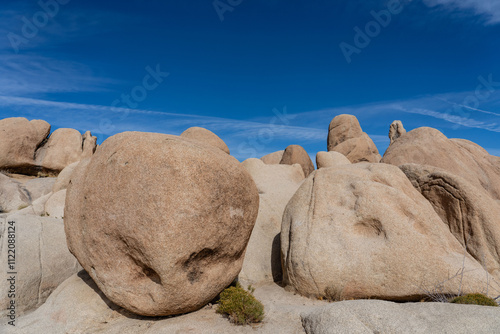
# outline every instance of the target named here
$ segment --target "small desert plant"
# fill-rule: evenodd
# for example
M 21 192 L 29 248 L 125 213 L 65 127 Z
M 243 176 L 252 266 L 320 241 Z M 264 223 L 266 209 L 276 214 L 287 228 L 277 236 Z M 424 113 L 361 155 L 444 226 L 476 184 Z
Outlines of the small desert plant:
M 24 209 L 28 207 L 28 205 L 24 204 L 22 206 L 21 204 L 18 208 L 18 210 L 20 210 Z
M 226 289 L 221 293 L 218 306 L 217 313 L 228 315 L 230 321 L 238 325 L 244 325 L 252 323 L 258 323 L 262 321 L 264 317 L 264 305 L 254 297 L 252 293 L 255 289 L 251 288 L 252 292 L 244 290 L 238 282 L 236 285 Z
M 498 305 L 495 300 L 486 296 L 482 294 L 477 293 L 475 294 L 469 294 L 457 297 L 451 300 L 450 303 L 465 304 L 471 304 L 489 306 L 498 306 Z
M 326 288 L 324 293 L 325 295 L 325 297 L 321 297 L 320 300 L 326 299 L 328 302 L 332 302 L 339 301 L 340 299 L 340 295 L 335 287 L 331 286 Z

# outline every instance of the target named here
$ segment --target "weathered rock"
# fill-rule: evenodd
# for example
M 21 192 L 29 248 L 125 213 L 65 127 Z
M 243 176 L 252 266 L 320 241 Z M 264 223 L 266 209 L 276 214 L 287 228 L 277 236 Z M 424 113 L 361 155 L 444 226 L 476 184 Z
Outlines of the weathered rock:
M 375 145 L 369 136 L 365 132 L 359 137 L 350 139 L 336 146 L 335 146 L 334 150 L 342 154 L 348 158 L 352 163 L 364 162 L 368 162 L 377 163 L 381 161 L 381 157 Z
M 356 117 L 352 115 L 347 115 L 343 114 L 335 117 L 330 123 L 327 143 L 328 151 L 335 151 L 341 153 L 349 159 L 352 163 L 363 162 L 379 162 L 381 157 L 375 145 L 369 136 L 363 132 Z
M 186 313 L 200 308 L 211 300 L 234 280 L 240 272 L 246 247 L 258 213 L 258 192 L 252 178 L 236 159 L 219 149 L 175 136 L 150 133 L 126 132 L 108 138 L 87 163 L 82 162 L 76 168 L 68 190 L 64 215 L 68 247 L 110 300 L 134 313 L 151 316 Z
M 83 146 L 82 153 L 80 159 L 84 159 L 89 158 L 94 154 L 97 147 L 97 137 L 93 136 L 92 136 L 90 131 L 86 131 L 82 137 L 83 141 Z
M 478 262 L 493 275 L 500 279 L 500 226 L 499 222 L 500 212 L 500 203 L 491 198 L 483 188 L 474 186 L 465 179 L 435 167 L 413 164 L 405 164 L 400 167 L 410 180 L 414 186 L 431 204 L 442 220 L 448 225 L 450 230 L 457 239 Z
M 74 170 L 75 168 L 79 163 L 80 162 L 75 162 L 65 167 L 59 174 L 56 180 L 52 189 L 52 192 L 56 193 L 57 192 L 64 189 L 67 189 Z
M 41 197 L 51 192 L 55 182 L 57 178 L 49 177 L 43 178 L 35 178 L 25 181 L 23 185 L 28 192 L 30 197 L 30 203 Z
M 47 143 L 36 152 L 36 164 L 43 167 L 47 171 L 57 174 L 67 166 L 75 162 L 80 161 L 82 154 L 82 148 L 83 142 L 82 135 L 77 130 L 73 129 L 60 128 L 56 130 L 51 134 Z
M 242 163 L 252 177 L 256 184 L 259 192 L 259 214 L 248 245 L 242 270 L 239 276 L 240 281 L 253 284 L 263 282 L 281 281 L 282 277 L 279 234 L 281 230 L 281 222 L 285 207 L 304 179 L 304 174 L 300 165 L 267 165 L 259 159 L 248 159 Z
M 31 205 L 27 207 L 16 212 L 14 214 L 25 215 L 45 216 L 47 215 L 45 211 L 45 205 L 47 201 L 53 194 L 52 192 L 42 196 L 31 203 Z
M 5 212 L 9 212 L 19 210 L 30 205 L 31 204 L 29 192 L 24 188 L 20 182 L 0 173 L 0 213 Z
M 281 161 L 284 153 L 286 151 L 282 150 L 281 151 L 277 151 L 266 155 L 260 158 L 265 164 L 280 164 Z
M 45 204 L 45 210 L 44 210 L 46 215 L 55 218 L 63 218 L 64 216 L 64 211 L 66 195 L 66 189 L 64 189 L 52 194 L 48 199 Z
M 331 151 L 336 146 L 350 139 L 356 138 L 360 137 L 363 133 L 361 127 L 357 118 L 353 115 L 342 114 L 335 117 L 331 122 L 329 126 L 328 141 L 328 151 Z
M 397 120 L 393 121 L 393 122 L 390 127 L 389 134 L 390 143 L 392 144 L 394 141 L 403 135 L 406 134 L 406 131 L 401 121 Z
M 286 292 L 275 284 L 256 287 L 255 295 L 264 305 L 266 315 L 263 323 L 256 326 L 235 326 L 222 316 L 216 313 L 216 307 L 206 307 L 198 311 L 180 316 L 154 319 L 136 316 L 113 304 L 98 288 L 86 272 L 82 271 L 69 278 L 59 286 L 39 309 L 18 319 L 14 333 L 19 334 L 47 333 L 54 334 L 80 333 L 91 334 L 154 334 L 159 333 L 222 334 L 278 334 L 371 333 L 495 333 L 499 325 L 498 309 L 490 307 L 444 303 L 398 303 L 376 300 L 361 300 L 332 303 L 309 299 Z
M 17 272 L 17 279 L 15 284 L 16 292 L 16 311 L 18 316 L 41 305 L 55 288 L 66 279 L 81 269 L 76 260 L 68 251 L 65 238 L 63 221 L 51 218 L 29 215 L 21 215 L 17 213 L 0 219 L 0 247 L 2 256 L 0 260 L 1 267 L 7 269 L 8 239 L 7 235 L 13 231 L 12 227 L 15 227 L 15 267 L 13 271 Z M 7 270 L 2 270 L 0 274 L 0 288 L 4 291 L 8 291 Z M 7 293 L 2 293 L 0 297 L 0 305 L 7 305 L 10 300 Z M 6 306 L 0 309 L 0 316 L 3 320 L 7 314 Z
M 47 122 L 40 120 L 35 120 L 29 121 L 25 118 L 9 118 L 0 120 L 0 170 L 19 173 L 33 173 L 34 165 L 34 157 L 36 149 L 41 145 L 48 136 L 50 132 L 50 126 Z
M 7 118 L 0 121 L 0 171 L 5 171 L 12 173 L 37 176 L 40 175 L 56 175 L 65 167 L 69 164 L 91 156 L 96 149 L 96 138 L 88 131 L 82 136 L 77 130 L 71 129 L 58 129 L 49 137 L 51 127 L 47 122 L 40 120 L 35 120 L 29 121 L 25 118 Z
M 458 333 L 462 334 L 475 333 L 482 333 L 487 334 L 497 332 L 500 325 L 499 309 L 492 307 L 487 307 L 475 305 L 463 305 L 447 303 L 396 303 L 378 300 L 358 300 L 333 303 L 323 308 L 318 308 L 311 311 L 307 311 L 302 314 L 302 321 L 306 333 L 309 334 L 380 333 L 396 334 L 403 333 L 413 334 L 418 333 L 422 334 L 431 333 Z
M 318 152 L 316 156 L 316 164 L 318 169 L 323 168 L 339 166 L 340 165 L 351 164 L 351 162 L 342 154 L 334 151 L 326 152 L 321 151 L 323 152 Z
M 430 204 L 411 184 L 405 175 L 396 167 L 384 164 L 369 164 L 365 163 L 319 169 L 303 183 L 286 207 L 281 230 L 281 246 L 283 257 L 284 283 L 304 295 L 338 300 L 356 298 L 371 298 L 393 300 L 417 300 L 426 295 L 426 291 L 432 291 L 442 282 L 442 293 L 459 293 L 462 277 L 449 278 L 464 266 L 462 292 L 474 292 L 486 290 L 488 276 L 480 264 L 467 253 L 434 211 Z
M 424 127 L 418 128 L 409 132 L 390 145 L 384 155 L 382 162 L 392 164 L 398 166 L 403 164 L 412 163 L 437 167 L 464 178 L 474 186 L 481 187 L 488 191 L 494 199 L 500 200 L 500 166 L 497 162 L 496 158 L 490 155 L 478 145 L 466 140 L 449 139 L 436 129 Z
M 298 164 L 302 167 L 305 177 L 306 177 L 314 170 L 314 166 L 311 159 L 307 153 L 304 148 L 298 145 L 291 145 L 286 148 L 283 154 L 280 164 L 284 164 L 289 165 Z
M 49 333 L 54 334 L 80 333 L 91 334 L 103 333 L 110 334 L 154 334 L 158 333 L 223 334 L 253 334 L 257 333 L 268 334 L 299 334 L 304 333 L 301 321 L 300 314 L 325 304 L 323 301 L 311 300 L 286 292 L 276 284 L 256 287 L 255 296 L 264 304 L 265 312 L 265 319 L 263 323 L 256 326 L 236 326 L 232 324 L 224 317 L 216 312 L 216 306 L 208 306 L 195 312 L 176 317 L 160 318 L 152 318 L 137 316 L 115 305 L 102 293 L 89 276 L 82 270 L 78 275 L 74 275 L 61 284 L 41 307 L 33 313 L 20 317 L 16 326 L 15 334 Z
M 184 138 L 188 138 L 194 140 L 198 142 L 206 145 L 210 145 L 216 147 L 220 149 L 230 155 L 230 151 L 229 149 L 223 140 L 214 133 L 204 128 L 198 127 L 191 127 L 183 132 L 180 136 Z

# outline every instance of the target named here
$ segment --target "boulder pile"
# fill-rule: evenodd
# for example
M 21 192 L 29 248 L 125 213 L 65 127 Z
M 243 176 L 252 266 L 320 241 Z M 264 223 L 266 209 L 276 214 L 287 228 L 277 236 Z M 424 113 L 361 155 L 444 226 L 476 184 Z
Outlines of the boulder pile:
M 365 133 L 354 115 L 338 115 L 329 123 L 326 151 L 316 153 L 316 170 L 310 154 L 300 145 L 241 162 L 234 158 L 224 140 L 208 129 L 193 126 L 179 136 L 155 133 L 127 132 L 108 137 L 97 149 L 96 137 L 70 129 L 58 129 L 50 135 L 50 126 L 46 121 L 15 118 L 0 120 L 0 266 L 7 268 L 9 243 L 13 233 L 7 227 L 15 224 L 18 252 L 17 314 L 16 333 L 48 332 L 53 333 L 281 333 L 397 332 L 404 324 L 406 332 L 494 332 L 499 325 L 498 309 L 442 303 L 404 303 L 419 301 L 448 301 L 449 297 L 478 292 L 500 301 L 500 158 L 491 155 L 475 143 L 462 139 L 450 139 L 438 130 L 425 127 L 406 131 L 401 121 L 394 121 L 389 128 L 390 145 L 382 158 L 371 138 Z M 222 290 L 239 282 L 263 302 L 266 318 L 259 326 L 237 328 L 225 320 L 213 306 Z M 5 292 L 11 287 L 4 269 L 0 277 L 0 288 Z M 6 293 L 0 299 L 2 305 L 11 305 Z M 9 316 L 9 310 L 3 306 L 0 316 Z
M 89 131 L 82 135 L 77 130 L 61 128 L 56 130 L 49 136 L 51 128 L 50 124 L 42 120 L 35 120 L 29 121 L 25 118 L 9 118 L 0 120 L 0 171 L 29 175 L 47 174 L 55 176 L 69 164 L 79 161 L 84 158 L 90 157 L 95 151 L 97 146 L 95 137 L 93 137 Z

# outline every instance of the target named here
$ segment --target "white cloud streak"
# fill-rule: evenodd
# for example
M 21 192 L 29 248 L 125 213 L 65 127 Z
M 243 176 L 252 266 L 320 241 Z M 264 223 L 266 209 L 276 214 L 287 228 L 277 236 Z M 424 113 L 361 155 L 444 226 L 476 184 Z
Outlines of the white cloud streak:
M 457 11 L 472 10 L 476 14 L 485 16 L 486 20 L 485 23 L 491 25 L 500 23 L 500 2 L 496 0 L 424 0 L 425 4 L 431 7 L 439 6 L 445 9 L 452 11 Z
M 360 121 L 361 125 L 371 124 L 371 129 L 377 129 L 381 126 L 372 124 L 383 119 L 384 133 L 368 133 L 382 151 L 390 144 L 386 134 L 391 121 L 395 119 L 407 119 L 409 123 L 404 123 L 408 130 L 421 126 L 428 126 L 458 130 L 461 127 L 483 130 L 500 134 L 500 114 L 494 111 L 500 109 L 500 91 L 495 91 L 476 108 L 468 108 L 461 102 L 475 92 L 450 93 L 397 101 L 391 101 L 290 114 L 287 122 L 273 121 L 274 114 L 270 109 L 268 117 L 262 117 L 256 120 L 248 119 L 244 120 L 153 110 L 118 108 L 110 106 L 62 102 L 31 98 L 4 95 L 0 96 L 0 116 L 11 117 L 17 114 L 29 118 L 43 118 L 56 127 L 72 127 L 82 131 L 90 130 L 95 134 L 106 137 L 124 131 L 139 131 L 178 134 L 192 126 L 204 127 L 216 133 L 227 142 L 235 156 L 242 159 L 250 157 L 240 152 L 241 143 L 253 150 L 253 156 L 258 157 L 270 152 L 282 149 L 291 144 L 311 145 L 316 150 L 326 149 L 327 126 L 332 118 L 340 114 L 354 114 Z M 426 116 L 439 121 L 437 122 L 424 118 L 406 117 L 402 114 Z M 104 119 L 109 126 L 101 126 Z
M 65 61 L 34 55 L 15 55 L 5 54 L 0 56 L 0 90 L 5 95 L 32 95 L 42 93 L 58 93 L 73 92 L 96 91 L 106 91 L 110 85 L 117 82 L 111 79 L 97 77 L 90 68 L 77 62 Z
M 242 143 L 256 151 L 255 156 L 262 156 L 264 151 L 277 144 L 279 149 L 282 142 L 291 144 L 296 143 L 299 137 L 302 143 L 326 141 L 327 130 L 312 127 L 291 125 L 262 121 L 240 120 L 218 117 L 139 109 L 115 108 L 111 106 L 84 104 L 50 101 L 30 98 L 7 96 L 0 96 L 0 109 L 22 110 L 21 116 L 31 118 L 43 118 L 56 127 L 73 127 L 82 132 L 88 130 L 95 134 L 108 136 L 125 131 L 140 131 L 179 134 L 189 127 L 196 126 L 204 127 L 216 133 L 235 149 Z M 249 158 L 236 149 L 233 154 L 238 158 Z M 102 120 L 106 120 L 106 126 L 102 126 Z

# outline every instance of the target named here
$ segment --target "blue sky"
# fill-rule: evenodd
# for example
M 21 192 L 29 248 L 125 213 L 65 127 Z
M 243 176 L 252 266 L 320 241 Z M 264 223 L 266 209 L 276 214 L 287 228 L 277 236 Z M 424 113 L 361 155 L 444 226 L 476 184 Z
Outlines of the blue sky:
M 385 0 L 353 1 L 243 0 L 143 1 L 43 0 L 39 1 L 3 0 L 0 9 L 0 118 L 21 116 L 30 119 L 45 119 L 53 128 L 67 127 L 91 131 L 101 142 L 110 135 L 125 131 L 143 131 L 179 134 L 188 127 L 201 126 L 212 130 L 225 140 L 234 156 L 241 160 L 266 154 L 295 143 L 304 146 L 313 157 L 317 151 L 325 150 L 328 125 L 332 118 L 341 113 L 354 114 L 383 154 L 389 143 L 387 135 L 392 120 L 402 120 L 407 131 L 422 126 L 435 127 L 449 137 L 469 139 L 486 148 L 492 154 L 500 154 L 500 3 L 489 0 Z

